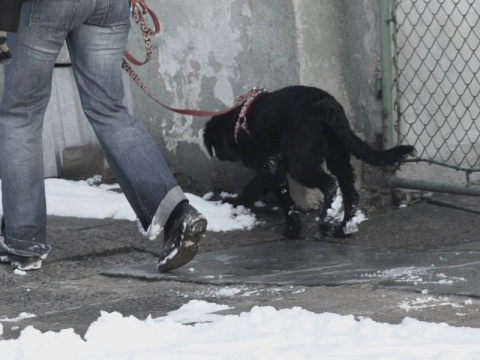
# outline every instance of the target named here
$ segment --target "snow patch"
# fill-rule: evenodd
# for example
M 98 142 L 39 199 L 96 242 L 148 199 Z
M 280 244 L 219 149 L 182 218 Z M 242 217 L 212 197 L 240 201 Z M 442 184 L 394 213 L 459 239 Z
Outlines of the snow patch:
M 463 308 L 468 304 L 462 305 L 456 302 L 452 302 L 448 297 L 437 297 L 429 296 L 427 297 L 420 297 L 413 300 L 406 300 L 398 304 L 399 308 L 406 310 L 407 312 L 411 310 L 417 310 L 431 308 L 441 306 L 448 306 L 454 308 Z
M 414 285 L 421 284 L 452 285 L 457 282 L 463 282 L 467 279 L 461 277 L 448 276 L 442 273 L 433 273 L 434 266 L 430 267 L 403 267 L 385 270 L 367 274 L 362 274 L 361 277 L 378 278 L 384 278 L 391 279 L 397 282 L 408 282 L 416 284 Z M 427 292 L 429 290 L 423 290 Z
M 327 211 L 327 216 L 326 221 L 332 224 L 340 223 L 344 220 L 343 197 L 340 188 L 337 188 L 337 191 L 335 197 L 332 202 L 331 206 Z M 355 215 L 346 225 L 343 230 L 345 234 L 352 234 L 358 231 L 358 224 L 368 219 L 361 210 L 357 210 Z
M 363 213 L 361 210 L 357 210 L 356 214 L 355 215 L 346 225 L 344 229 L 344 233 L 346 234 L 350 234 L 354 233 L 358 231 L 358 229 L 357 225 L 364 221 L 368 219 Z
M 341 222 L 343 220 L 344 214 L 342 210 L 343 200 L 342 194 L 340 188 L 337 188 L 337 191 L 335 197 L 332 202 L 331 207 L 327 210 L 327 214 L 329 219 L 333 223 L 337 222 Z

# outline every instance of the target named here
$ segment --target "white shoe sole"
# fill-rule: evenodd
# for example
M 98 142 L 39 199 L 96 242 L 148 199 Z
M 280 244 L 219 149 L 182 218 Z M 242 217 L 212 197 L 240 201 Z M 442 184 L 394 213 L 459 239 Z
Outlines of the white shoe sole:
M 25 271 L 36 270 L 40 269 L 42 265 L 42 259 L 34 258 L 25 258 L 9 255 L 0 255 L 0 263 L 10 264 L 14 270 L 20 270 Z

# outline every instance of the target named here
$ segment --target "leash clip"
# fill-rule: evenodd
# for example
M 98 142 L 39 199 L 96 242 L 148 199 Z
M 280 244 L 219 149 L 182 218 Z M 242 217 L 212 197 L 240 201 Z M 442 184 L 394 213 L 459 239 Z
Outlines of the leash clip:
M 131 13 L 134 20 L 140 27 L 143 37 L 145 43 L 146 51 L 145 60 L 141 61 L 132 56 L 126 49 L 125 54 L 126 59 L 136 65 L 141 65 L 145 64 L 150 60 L 152 52 L 152 47 L 150 37 L 159 33 L 160 31 L 160 23 L 155 13 L 146 5 L 145 0 L 129 0 Z M 145 19 L 143 15 L 148 15 L 150 16 L 153 23 L 153 29 L 147 25 Z
M 134 8 L 136 9 L 140 9 L 143 14 L 147 14 L 150 10 L 150 9 L 146 4 L 144 0 L 129 0 L 131 9 L 132 12 Z

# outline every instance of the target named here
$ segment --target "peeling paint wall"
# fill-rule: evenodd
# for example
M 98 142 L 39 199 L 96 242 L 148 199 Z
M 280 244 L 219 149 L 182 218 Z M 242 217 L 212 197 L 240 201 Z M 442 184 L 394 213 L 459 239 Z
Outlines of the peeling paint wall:
M 327 0 L 295 0 L 295 4 L 297 20 L 298 50 L 298 57 L 301 63 L 300 74 L 300 80 L 302 84 L 317 86 L 325 89 L 338 99 L 344 107 L 355 129 L 368 137 L 373 136 L 381 131 L 380 115 L 381 111 L 381 103 L 377 97 L 376 81 L 380 78 L 380 56 L 377 12 L 378 2 L 371 0 L 359 1 L 339 0 L 335 1 Z
M 297 57 L 294 5 L 291 1 L 265 0 L 261 1 L 229 0 L 169 0 L 149 3 L 159 16 L 162 26 L 162 33 L 154 38 L 155 58 L 156 62 L 145 68 L 136 69 L 142 78 L 148 79 L 148 87 L 163 101 L 178 107 L 211 110 L 219 110 L 233 105 L 236 97 L 254 86 L 276 89 L 285 86 L 299 83 L 299 63 Z M 223 179 L 223 186 L 232 191 L 245 183 L 245 168 L 238 164 L 222 163 L 209 157 L 203 146 L 202 131 L 207 118 L 182 116 L 163 109 L 146 97 L 140 89 L 133 89 L 134 112 L 147 123 L 149 129 L 158 141 L 173 171 L 189 175 L 209 189 L 214 186 L 212 178 Z M 141 54 L 143 45 L 138 40 L 140 35 L 134 30 L 131 34 L 129 48 Z
M 222 109 L 233 104 L 235 97 L 254 86 L 264 87 L 273 90 L 289 85 L 302 84 L 320 87 L 334 95 L 343 105 L 355 130 L 364 138 L 381 146 L 381 102 L 377 97 L 376 81 L 379 77 L 380 65 L 377 0 L 352 1 L 346 0 L 201 0 L 193 2 L 189 0 L 163 0 L 150 3 L 162 22 L 162 33 L 154 38 L 155 62 L 147 67 L 137 69 L 141 77 L 148 80 L 148 85 L 162 101 L 179 107 L 212 110 Z M 238 192 L 252 174 L 241 165 L 210 159 L 202 144 L 202 129 L 208 119 L 178 115 L 163 109 L 146 97 L 141 90 L 132 87 L 134 111 L 146 124 L 157 140 L 174 172 L 188 174 L 210 191 L 215 186 Z M 131 35 L 129 47 L 141 54 L 143 45 L 135 28 Z M 363 164 L 354 163 L 361 181 L 363 177 Z M 301 197 L 308 197 L 309 192 L 298 188 Z M 315 193 L 315 199 L 305 207 L 315 206 L 319 196 Z
M 378 82 L 380 78 L 380 45 L 378 23 L 378 1 L 374 0 L 353 1 L 349 0 L 294 0 L 297 41 L 297 57 L 300 63 L 300 84 L 321 87 L 336 97 L 345 109 L 351 125 L 358 135 L 377 147 L 381 148 L 382 131 L 381 110 L 381 101 L 378 95 Z M 352 162 L 357 174 L 357 188 L 361 189 L 360 193 L 364 196 L 371 192 L 380 190 L 381 172 L 352 158 Z M 320 193 L 300 189 L 301 197 L 305 198 L 305 208 L 314 207 Z

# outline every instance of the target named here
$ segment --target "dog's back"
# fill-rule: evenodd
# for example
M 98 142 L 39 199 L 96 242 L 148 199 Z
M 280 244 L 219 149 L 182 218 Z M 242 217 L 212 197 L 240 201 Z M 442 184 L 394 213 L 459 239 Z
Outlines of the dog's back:
M 259 95 L 257 100 L 252 104 L 247 115 L 247 123 L 253 137 L 263 145 L 271 147 L 277 150 L 281 143 L 286 144 L 292 144 L 302 142 L 307 137 L 311 137 L 315 134 L 322 136 L 321 142 L 331 141 L 333 137 L 342 143 L 349 152 L 358 158 L 372 165 L 393 165 L 404 160 L 408 155 L 413 155 L 415 151 L 414 147 L 407 145 L 398 146 L 388 150 L 376 150 L 357 136 L 351 128 L 343 108 L 333 96 L 318 88 L 303 86 L 290 86 L 271 93 L 266 93 Z M 319 148 L 325 147 L 324 143 Z M 296 141 L 293 137 L 299 137 Z

